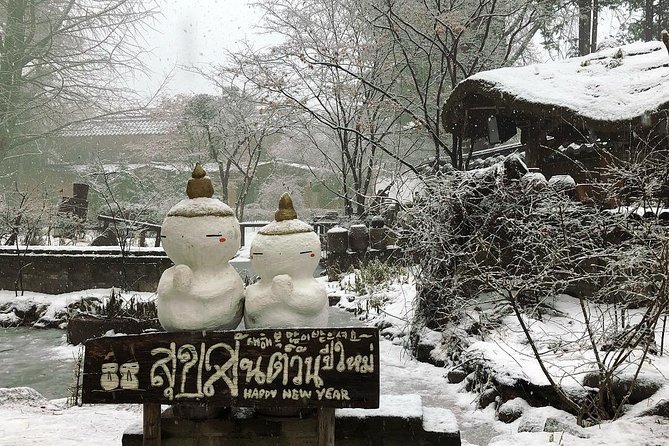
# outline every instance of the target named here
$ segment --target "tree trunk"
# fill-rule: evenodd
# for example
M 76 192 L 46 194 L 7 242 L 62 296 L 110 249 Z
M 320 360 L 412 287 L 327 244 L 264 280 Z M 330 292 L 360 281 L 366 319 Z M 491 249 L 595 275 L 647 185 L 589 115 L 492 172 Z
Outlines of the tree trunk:
M 590 44 L 592 20 L 592 0 L 578 0 L 579 18 L 578 32 L 579 46 L 579 55 L 582 56 L 590 53 Z
M 221 185 L 221 198 L 224 203 L 228 204 L 229 197 L 228 192 L 229 181 L 230 171 L 230 160 L 225 166 L 222 162 L 217 162 L 219 173 Z
M 645 0 L 644 13 L 644 19 L 642 36 L 645 41 L 650 41 L 655 39 L 653 22 L 654 16 L 654 0 Z
M 591 26 L 590 49 L 591 52 L 597 52 L 597 45 L 598 41 L 597 39 L 598 27 L 599 5 L 599 0 L 592 0 L 592 21 Z

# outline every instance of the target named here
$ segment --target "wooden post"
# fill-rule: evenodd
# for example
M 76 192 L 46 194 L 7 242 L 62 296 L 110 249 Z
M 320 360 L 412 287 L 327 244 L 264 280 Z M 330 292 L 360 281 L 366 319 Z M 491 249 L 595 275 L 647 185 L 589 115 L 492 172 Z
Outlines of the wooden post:
M 143 403 L 143 446 L 161 446 L 161 405 L 153 403 Z
M 335 446 L 335 408 L 330 408 L 322 407 L 318 409 L 318 446 Z

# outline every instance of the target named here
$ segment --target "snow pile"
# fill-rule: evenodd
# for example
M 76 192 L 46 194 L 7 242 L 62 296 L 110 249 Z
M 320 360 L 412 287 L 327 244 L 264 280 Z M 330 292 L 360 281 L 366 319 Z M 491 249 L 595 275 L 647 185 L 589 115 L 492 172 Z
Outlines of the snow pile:
M 566 392 L 574 395 L 583 394 L 588 391 L 588 384 L 597 371 L 595 357 L 588 339 L 587 330 L 578 299 L 565 295 L 559 295 L 552 304 L 556 313 L 543 316 L 541 321 L 524 316 L 524 321 L 548 371 Z M 536 359 L 519 322 L 513 315 L 503 317 L 501 326 L 487 334 L 483 340 L 476 336 L 469 336 L 469 344 L 461 354 L 460 361 L 468 364 L 468 369 L 484 368 L 499 385 L 514 386 L 520 381 L 537 386 L 546 386 L 550 384 Z M 655 391 L 667 378 L 664 371 L 669 370 L 669 356 L 647 356 L 638 378 L 637 391 Z M 631 381 L 636 372 L 635 362 L 641 359 L 641 351 L 634 351 L 616 373 L 616 379 L 622 383 Z M 600 323 L 608 322 L 615 317 L 605 305 L 589 304 L 591 314 L 600 315 Z M 630 324 L 636 324 L 642 317 L 645 308 L 629 311 Z M 661 344 L 662 329 L 658 325 L 655 335 L 657 346 Z
M 20 326 L 22 319 L 17 316 L 14 310 L 4 313 L 0 313 L 0 327 L 11 327 Z

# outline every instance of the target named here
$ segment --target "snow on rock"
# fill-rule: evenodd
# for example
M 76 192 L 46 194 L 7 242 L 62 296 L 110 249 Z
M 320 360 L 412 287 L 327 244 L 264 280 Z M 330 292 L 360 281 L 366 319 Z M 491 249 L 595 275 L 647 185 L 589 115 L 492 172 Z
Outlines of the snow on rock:
M 6 313 L 0 313 L 0 327 L 15 327 L 21 324 L 22 319 L 17 316 L 13 309 Z
M 504 385 L 513 386 L 519 381 L 531 382 L 541 386 L 548 385 L 549 383 L 534 358 L 525 354 L 519 355 L 517 349 L 510 345 L 504 345 L 494 341 L 489 342 L 485 341 L 476 341 L 464 353 L 461 361 L 481 364 L 493 373 L 497 382 Z
M 498 408 L 497 413 L 498 419 L 503 422 L 509 423 L 521 417 L 524 412 L 530 407 L 526 401 L 519 397 L 512 399 L 505 402 Z
M 33 292 L 25 292 L 17 297 L 14 291 L 0 290 L 0 326 L 32 326 L 38 328 L 65 328 L 70 315 L 80 310 L 96 310 L 111 294 L 113 289 L 92 289 L 55 295 Z M 139 301 L 149 301 L 155 299 L 155 293 L 139 292 L 132 292 L 130 296 L 120 296 L 125 299 L 133 298 Z
M 37 391 L 29 387 L 16 387 L 12 388 L 0 388 L 0 406 L 17 405 L 35 407 L 43 407 L 48 405 L 49 401 Z
M 569 175 L 553 175 L 548 181 L 548 185 L 554 189 L 560 191 L 566 191 L 574 189 L 576 185 L 575 181 L 573 177 Z
M 520 177 L 520 183 L 522 188 L 527 191 L 538 191 L 544 189 L 548 184 L 547 180 L 543 174 L 539 172 L 530 172 Z

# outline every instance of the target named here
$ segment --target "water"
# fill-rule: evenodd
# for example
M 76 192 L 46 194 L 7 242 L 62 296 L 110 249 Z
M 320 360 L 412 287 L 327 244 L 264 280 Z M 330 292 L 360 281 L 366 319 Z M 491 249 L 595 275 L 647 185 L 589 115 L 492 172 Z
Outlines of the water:
M 53 329 L 9 328 L 0 330 L 0 387 L 16 387 L 23 386 L 32 387 L 48 399 L 62 398 L 70 396 L 69 388 L 74 384 L 75 359 L 80 348 L 67 345 L 65 331 Z

